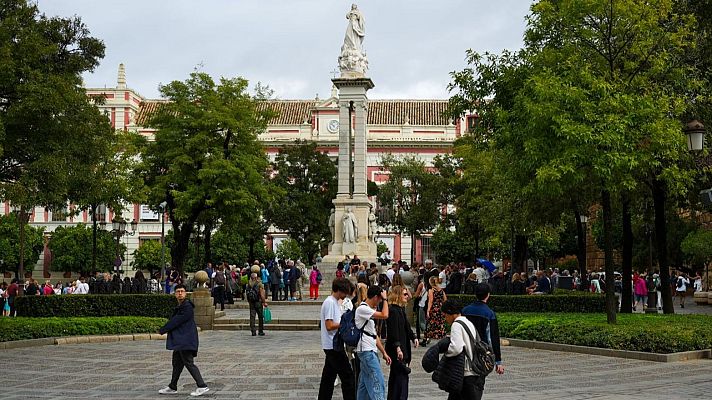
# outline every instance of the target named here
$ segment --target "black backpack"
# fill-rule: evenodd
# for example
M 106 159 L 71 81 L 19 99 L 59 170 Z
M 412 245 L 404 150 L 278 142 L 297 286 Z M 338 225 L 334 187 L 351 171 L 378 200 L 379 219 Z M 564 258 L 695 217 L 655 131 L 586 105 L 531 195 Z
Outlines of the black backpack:
M 468 327 L 464 322 L 455 320 L 455 322 L 460 324 L 468 334 L 473 352 L 473 359 L 471 359 L 467 353 L 466 348 L 463 351 L 468 362 L 470 363 L 471 369 L 475 375 L 485 377 L 491 373 L 494 369 L 496 364 L 496 357 L 490 344 L 481 340 L 476 341 L 475 337 Z
M 249 303 L 256 303 L 260 301 L 259 285 L 251 285 L 253 286 L 248 286 L 246 293 L 246 297 Z
M 296 266 L 292 267 L 292 270 L 294 274 L 295 279 L 297 279 L 301 278 L 302 275 L 301 268 L 295 265 Z
M 334 350 L 339 351 L 344 351 L 344 345 L 354 347 L 356 347 L 364 334 L 375 339 L 377 337 L 363 330 L 370 320 L 367 320 L 365 324 L 360 328 L 357 327 L 355 321 L 355 315 L 356 309 L 345 312 L 341 317 L 340 325 L 336 334 L 333 340 Z

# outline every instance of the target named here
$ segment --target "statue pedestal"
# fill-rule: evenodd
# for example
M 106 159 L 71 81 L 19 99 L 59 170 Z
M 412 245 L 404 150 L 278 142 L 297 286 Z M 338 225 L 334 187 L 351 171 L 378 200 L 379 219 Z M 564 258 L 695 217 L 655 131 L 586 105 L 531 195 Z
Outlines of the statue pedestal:
M 343 260 L 346 255 L 353 257 L 353 255 L 358 255 L 361 261 L 376 262 L 378 257 L 376 243 L 368 239 L 368 219 L 371 208 L 370 202 L 366 196 L 355 196 L 351 198 L 347 195 L 337 195 L 337 198 L 333 201 L 335 208 L 335 242 L 329 245 L 329 250 L 328 255 L 324 257 L 322 262 L 327 263 L 337 263 Z M 343 217 L 349 207 L 356 218 L 358 229 L 357 241 L 352 243 L 345 243 L 343 240 Z

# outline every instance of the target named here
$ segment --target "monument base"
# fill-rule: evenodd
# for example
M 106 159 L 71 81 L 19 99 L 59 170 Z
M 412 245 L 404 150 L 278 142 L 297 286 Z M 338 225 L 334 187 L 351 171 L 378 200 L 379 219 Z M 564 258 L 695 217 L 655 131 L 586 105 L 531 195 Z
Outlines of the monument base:
M 375 242 L 368 237 L 368 220 L 371 209 L 371 204 L 367 197 L 365 196 L 351 198 L 350 196 L 339 195 L 333 201 L 335 212 L 335 241 L 329 245 L 328 255 L 323 258 L 322 263 L 337 263 L 343 260 L 348 255 L 351 259 L 356 254 L 361 261 L 373 262 L 377 263 L 377 247 Z M 357 241 L 352 243 L 343 242 L 343 216 L 350 207 L 358 222 L 358 228 Z

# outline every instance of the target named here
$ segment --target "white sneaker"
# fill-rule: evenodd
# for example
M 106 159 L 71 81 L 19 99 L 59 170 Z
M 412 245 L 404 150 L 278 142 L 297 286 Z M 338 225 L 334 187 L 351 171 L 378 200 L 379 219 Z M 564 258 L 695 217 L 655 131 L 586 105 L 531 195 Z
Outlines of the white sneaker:
M 176 390 L 174 390 L 169 387 L 165 387 L 165 388 L 158 390 L 159 394 L 163 394 L 170 395 L 176 394 L 179 392 Z
M 203 387 L 205 388 L 198 388 L 194 391 L 189 394 L 192 396 L 201 396 L 209 391 L 209 388 L 207 387 Z

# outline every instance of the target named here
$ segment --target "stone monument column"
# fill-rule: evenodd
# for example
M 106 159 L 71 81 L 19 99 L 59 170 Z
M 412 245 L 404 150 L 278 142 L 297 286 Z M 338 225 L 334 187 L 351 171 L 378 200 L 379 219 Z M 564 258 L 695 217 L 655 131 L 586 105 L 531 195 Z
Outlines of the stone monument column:
M 322 261 L 326 263 L 336 263 L 344 259 L 346 255 L 358 255 L 362 261 L 376 262 L 378 258 L 374 235 L 369 235 L 369 217 L 372 207 L 367 195 L 367 119 L 368 105 L 366 92 L 374 87 L 372 80 L 366 76 L 368 62 L 362 44 L 365 33 L 364 19 L 356 5 L 353 5 L 346 17 L 349 22 L 339 58 L 341 76 L 332 80 L 335 87 L 339 89 L 339 123 L 338 191 L 334 203 L 334 241 L 329 247 L 329 253 Z M 350 184 L 353 178 L 353 188 Z

